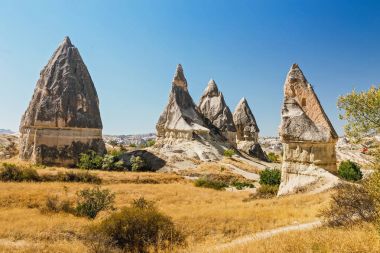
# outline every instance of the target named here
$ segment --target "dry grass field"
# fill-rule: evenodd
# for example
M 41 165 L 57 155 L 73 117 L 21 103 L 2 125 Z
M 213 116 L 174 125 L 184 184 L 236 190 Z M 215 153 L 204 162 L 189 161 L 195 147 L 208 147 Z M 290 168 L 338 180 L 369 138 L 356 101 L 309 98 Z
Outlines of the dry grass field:
M 119 209 L 130 204 L 132 200 L 141 197 L 155 202 L 159 210 L 170 216 L 178 227 L 187 237 L 187 248 L 178 251 L 205 252 L 217 244 L 230 241 L 241 236 L 282 226 L 312 221 L 316 220 L 319 210 L 327 205 L 330 193 L 324 193 L 316 195 L 300 195 L 269 199 L 246 200 L 250 193 L 243 191 L 231 192 L 195 187 L 191 181 L 185 180 L 177 174 L 158 173 L 113 172 L 93 171 L 104 180 L 101 187 L 110 190 L 116 194 L 115 207 Z M 63 199 L 76 199 L 76 191 L 94 186 L 89 184 L 60 182 L 43 182 L 39 183 L 17 182 L 8 183 L 0 182 L 0 252 L 88 252 L 83 242 L 85 230 L 89 225 L 99 222 L 109 215 L 109 211 L 100 213 L 95 220 L 91 220 L 65 213 L 58 213 L 54 214 L 41 212 L 49 196 L 57 196 Z M 295 232 L 246 245 L 242 248 L 233 249 L 225 252 L 271 252 L 270 245 L 282 244 L 278 252 L 349 252 L 342 250 L 330 251 L 336 249 L 329 244 L 333 242 L 333 237 L 343 236 L 345 232 L 341 230 L 324 229 L 318 229 L 311 231 Z M 368 228 L 355 228 L 351 237 L 363 240 L 375 240 L 375 233 L 364 233 Z M 70 170 L 62 168 L 38 168 L 39 173 L 55 173 Z M 298 242 L 291 251 L 287 251 L 292 241 Z M 313 251 L 317 244 L 322 250 Z M 316 241 L 315 236 L 321 238 Z M 303 240 L 297 241 L 300 236 Z M 360 249 L 370 249 L 364 247 Z

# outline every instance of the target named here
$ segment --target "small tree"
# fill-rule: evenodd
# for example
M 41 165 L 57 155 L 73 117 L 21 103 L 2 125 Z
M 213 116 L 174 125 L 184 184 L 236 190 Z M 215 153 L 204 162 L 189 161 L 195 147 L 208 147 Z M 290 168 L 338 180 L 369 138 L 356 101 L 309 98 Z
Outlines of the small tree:
M 361 177 L 363 176 L 359 165 L 349 160 L 345 161 L 342 161 L 340 165 L 339 164 L 338 175 L 344 179 L 351 181 L 357 181 L 363 178 Z

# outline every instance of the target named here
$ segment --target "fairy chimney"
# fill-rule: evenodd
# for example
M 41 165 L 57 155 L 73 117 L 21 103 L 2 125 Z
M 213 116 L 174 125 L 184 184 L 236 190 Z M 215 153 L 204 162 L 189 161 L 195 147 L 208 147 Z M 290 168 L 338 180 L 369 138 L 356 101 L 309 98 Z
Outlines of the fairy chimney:
M 338 139 L 337 133 L 335 131 L 311 85 L 306 79 L 298 65 L 294 64 L 291 68 L 287 76 L 284 86 L 284 102 L 282 112 L 282 119 L 280 127 L 280 138 L 283 145 L 282 179 L 278 195 L 283 195 L 293 193 L 300 191 L 314 191 L 316 187 L 325 188 L 332 186 L 336 183 L 336 177 L 328 172 L 336 172 L 336 158 L 335 145 Z
M 235 145 L 236 139 L 236 129 L 233 121 L 233 117 L 231 112 L 228 106 L 226 105 L 223 94 L 220 92 L 214 80 L 211 79 L 208 84 L 200 100 L 198 108 L 203 115 L 205 117 L 215 126 L 218 128 L 223 135 L 231 144 Z
M 73 45 L 68 37 L 65 37 L 47 64 L 40 73 L 40 77 L 35 88 L 33 96 L 25 113 L 22 118 L 20 126 L 20 157 L 24 160 L 29 160 L 35 163 L 51 165 L 73 166 L 77 163 L 80 153 L 86 152 L 92 150 L 99 154 L 105 153 L 105 146 L 102 137 L 102 123 L 99 108 L 99 101 L 95 87 L 86 66 L 83 61 L 77 48 Z

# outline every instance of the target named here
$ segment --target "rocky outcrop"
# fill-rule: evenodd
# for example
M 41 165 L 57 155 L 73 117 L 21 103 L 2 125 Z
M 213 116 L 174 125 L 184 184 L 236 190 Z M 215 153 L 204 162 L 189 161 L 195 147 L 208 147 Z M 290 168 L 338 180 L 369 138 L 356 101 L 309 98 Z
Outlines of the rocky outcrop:
M 179 64 L 177 67 L 172 83 L 172 88 L 169 97 L 168 103 L 160 117 L 156 125 L 157 135 L 158 138 L 164 138 L 181 139 L 192 140 L 195 135 L 208 135 L 210 131 L 207 127 L 203 117 L 196 107 L 188 91 L 187 81 L 184 75 L 182 66 Z
M 198 107 L 203 116 L 207 118 L 210 122 L 220 130 L 223 135 L 230 143 L 235 145 L 236 139 L 236 129 L 233 121 L 233 117 L 231 112 L 228 106 L 226 105 L 223 94 L 219 91 L 215 81 L 211 79 L 208 84 L 200 100 Z
M 242 98 L 239 102 L 234 112 L 233 116 L 233 120 L 237 130 L 236 137 L 236 142 L 238 150 L 242 151 L 252 156 L 264 161 L 269 161 L 265 153 L 261 148 L 260 144 L 258 142 L 259 129 L 256 122 L 255 118 L 250 108 L 246 99 Z
M 157 140 L 156 145 L 151 149 L 164 156 L 169 160 L 177 162 L 188 159 L 193 159 L 205 161 L 216 160 L 220 159 L 226 146 L 226 140 L 222 135 L 219 129 L 210 122 L 199 110 L 194 103 L 188 91 L 188 87 L 186 79 L 184 75 L 182 66 L 178 65 L 172 82 L 172 86 L 168 102 L 156 125 L 157 135 Z
M 25 113 L 22 118 L 20 126 L 20 157 L 25 160 L 30 160 L 35 163 L 71 166 L 76 164 L 80 153 L 85 152 L 90 149 L 95 151 L 100 154 L 105 153 L 105 147 L 102 138 L 102 123 L 99 110 L 99 103 L 97 93 L 89 72 L 81 57 L 77 48 L 73 45 L 68 37 L 66 37 L 55 52 L 41 72 L 31 101 Z
M 284 103 L 282 111 L 282 119 L 280 127 L 280 139 L 283 145 L 282 179 L 278 194 L 281 195 L 295 193 L 299 191 L 316 191 L 316 189 L 324 189 L 335 185 L 338 179 L 328 172 L 336 172 L 336 156 L 335 147 L 338 137 L 332 125 L 324 111 L 311 85 L 307 81 L 298 65 L 294 64 L 291 68 L 287 76 L 284 87 Z

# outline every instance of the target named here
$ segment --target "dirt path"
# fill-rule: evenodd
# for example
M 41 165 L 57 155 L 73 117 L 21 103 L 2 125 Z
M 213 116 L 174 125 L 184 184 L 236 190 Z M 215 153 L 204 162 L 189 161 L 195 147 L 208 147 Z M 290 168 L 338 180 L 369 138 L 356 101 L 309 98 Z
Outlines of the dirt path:
M 211 252 L 216 252 L 241 245 L 246 244 L 253 241 L 265 239 L 285 232 L 296 231 L 306 230 L 311 229 L 322 226 L 322 222 L 320 221 L 314 221 L 314 222 L 292 225 L 281 227 L 270 230 L 265 231 L 242 237 L 236 239 L 230 242 L 218 245 L 217 245 L 208 251 Z
M 233 173 L 238 174 L 242 176 L 247 179 L 252 180 L 258 181 L 260 177 L 258 174 L 250 172 L 244 171 L 246 170 L 241 169 L 234 165 L 225 163 L 220 163 L 224 166 L 228 167 Z

